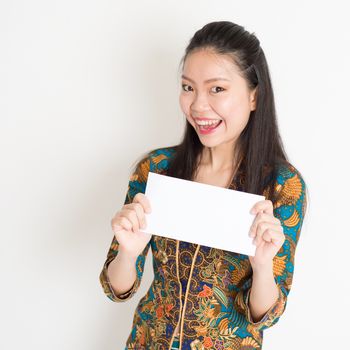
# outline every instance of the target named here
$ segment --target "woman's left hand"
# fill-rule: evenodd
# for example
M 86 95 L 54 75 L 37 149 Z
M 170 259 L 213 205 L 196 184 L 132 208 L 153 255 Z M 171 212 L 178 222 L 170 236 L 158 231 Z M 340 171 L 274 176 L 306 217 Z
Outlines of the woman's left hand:
M 252 214 L 257 214 L 252 224 L 249 234 L 250 238 L 254 238 L 253 242 L 256 246 L 255 256 L 249 256 L 249 259 L 253 268 L 261 268 L 272 265 L 272 260 L 283 244 L 285 240 L 285 236 L 283 230 L 280 220 L 273 215 L 273 203 L 269 200 L 263 200 L 256 203 L 252 208 L 250 212 Z

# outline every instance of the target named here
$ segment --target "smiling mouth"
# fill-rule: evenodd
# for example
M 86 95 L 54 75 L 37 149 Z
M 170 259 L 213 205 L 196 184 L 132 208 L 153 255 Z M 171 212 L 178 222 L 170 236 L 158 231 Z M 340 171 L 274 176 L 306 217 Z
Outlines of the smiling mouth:
M 214 132 L 215 130 L 216 129 L 221 125 L 222 121 L 223 120 L 219 120 L 217 123 L 210 125 L 199 125 L 197 122 L 196 125 L 199 129 L 199 133 L 204 135 L 207 134 Z

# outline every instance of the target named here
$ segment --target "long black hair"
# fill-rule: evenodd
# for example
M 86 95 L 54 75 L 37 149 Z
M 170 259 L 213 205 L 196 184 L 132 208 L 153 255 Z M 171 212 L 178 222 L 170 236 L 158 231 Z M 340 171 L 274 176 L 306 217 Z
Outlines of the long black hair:
M 251 112 L 248 123 L 236 141 L 234 159 L 239 160 L 239 166 L 236 172 L 235 181 L 239 178 L 241 191 L 257 194 L 262 194 L 268 188 L 267 197 L 274 201 L 274 188 L 273 184 L 276 178 L 279 165 L 290 165 L 289 161 L 285 152 L 277 125 L 274 96 L 268 65 L 264 53 L 256 36 L 248 32 L 243 26 L 227 21 L 216 21 L 207 24 L 197 31 L 191 39 L 180 62 L 182 69 L 187 56 L 195 51 L 208 48 L 217 54 L 228 55 L 236 65 L 247 82 L 249 89 L 257 87 L 256 108 Z M 179 145 L 172 146 L 176 151 L 169 164 L 167 175 L 192 181 L 197 168 L 197 159 L 204 147 L 192 125 L 187 120 L 182 141 Z

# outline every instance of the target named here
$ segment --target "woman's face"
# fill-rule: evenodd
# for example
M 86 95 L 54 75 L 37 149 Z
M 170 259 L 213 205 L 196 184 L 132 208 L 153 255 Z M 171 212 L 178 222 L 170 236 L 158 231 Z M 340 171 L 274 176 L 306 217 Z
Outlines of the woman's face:
M 249 91 L 247 83 L 244 78 L 239 75 L 237 67 L 229 57 L 224 55 L 219 55 L 207 50 L 200 50 L 189 55 L 184 63 L 179 100 L 181 108 L 188 121 L 196 131 L 203 145 L 209 147 L 214 147 L 225 143 L 234 145 L 237 139 L 249 120 L 250 112 L 256 108 L 255 95 L 255 90 Z M 218 124 L 207 127 L 198 125 L 204 120 L 211 121 L 220 121 Z

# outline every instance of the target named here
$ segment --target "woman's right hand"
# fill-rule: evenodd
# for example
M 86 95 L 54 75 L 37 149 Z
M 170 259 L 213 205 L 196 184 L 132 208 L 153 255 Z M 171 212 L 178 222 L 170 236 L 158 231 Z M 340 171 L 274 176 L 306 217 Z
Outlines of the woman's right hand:
M 151 212 L 151 208 L 149 200 L 143 193 L 139 192 L 134 197 L 132 203 L 124 205 L 114 216 L 111 222 L 112 228 L 119 245 L 119 249 L 129 256 L 135 258 L 137 258 L 142 252 L 151 238 L 152 234 L 141 232 L 140 229 L 145 229 L 147 224 L 145 214 L 149 214 Z

